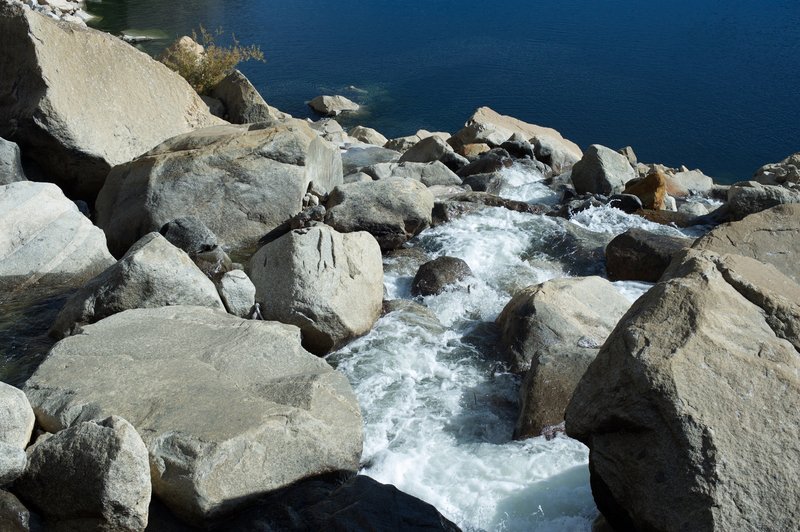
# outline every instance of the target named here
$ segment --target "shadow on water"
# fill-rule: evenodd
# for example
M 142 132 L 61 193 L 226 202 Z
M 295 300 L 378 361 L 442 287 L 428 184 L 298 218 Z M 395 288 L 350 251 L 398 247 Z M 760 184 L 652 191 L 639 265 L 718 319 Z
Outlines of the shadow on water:
M 74 289 L 63 288 L 46 290 L 35 287 L 22 293 L 12 292 L 0 297 L 0 380 L 19 387 L 26 381 L 39 365 L 55 341 L 46 334 L 66 300 L 74 293 Z

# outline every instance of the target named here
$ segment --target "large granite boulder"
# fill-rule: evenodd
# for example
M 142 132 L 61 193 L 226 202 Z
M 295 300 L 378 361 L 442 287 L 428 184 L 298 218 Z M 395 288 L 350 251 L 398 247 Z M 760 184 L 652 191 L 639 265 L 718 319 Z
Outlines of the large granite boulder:
M 772 267 L 746 257 L 688 250 L 682 258 L 677 257 L 661 282 L 643 295 L 620 321 L 579 384 L 566 412 L 566 432 L 589 446 L 593 494 L 600 510 L 616 530 L 702 531 L 755 530 L 790 530 L 800 521 L 800 492 L 797 481 L 800 468 L 800 450 L 797 444 L 797 413 L 800 408 L 800 287 Z
M 327 226 L 320 225 L 311 228 L 294 230 L 261 248 L 251 259 L 249 267 L 250 277 L 256 288 L 256 300 L 260 305 L 263 318 L 296 325 L 302 330 L 304 348 L 318 354 L 324 354 L 348 340 L 368 332 L 380 315 L 383 296 L 383 271 L 380 248 L 374 238 L 366 232 L 342 234 Z
M 27 180 L 22 167 L 19 147 L 14 143 L 0 137 L 0 185 L 6 185 L 15 182 Z
M 388 142 L 387 138 L 375 129 L 359 125 L 352 128 L 347 132 L 349 136 L 361 142 L 377 146 L 382 147 Z
M 791 155 L 782 161 L 765 165 L 758 169 L 753 176 L 753 180 L 766 185 L 800 184 L 800 152 Z
M 59 339 L 69 335 L 84 325 L 96 322 L 113 314 L 135 308 L 151 308 L 180 305 L 194 305 L 223 310 L 224 306 L 214 284 L 195 264 L 185 252 L 174 246 L 158 233 L 153 232 L 146 235 L 134 244 L 122 259 L 86 284 L 67 301 L 57 317 L 50 331 L 50 335 Z
M 210 95 L 218 99 L 224 104 L 226 112 L 226 119 L 230 122 L 236 124 L 247 124 L 267 121 L 281 117 L 282 113 L 278 112 L 270 107 L 245 75 L 238 70 L 234 69 L 210 90 Z
M 360 106 L 356 103 L 341 95 L 321 95 L 311 100 L 308 104 L 314 111 L 325 116 L 337 116 L 344 112 L 351 112 L 359 110 Z
M 337 148 L 321 138 L 303 121 L 290 119 L 248 126 L 230 125 L 203 129 L 170 139 L 132 162 L 115 167 L 110 173 L 97 201 L 97 223 L 107 234 L 111 251 L 117 256 L 124 254 L 128 247 L 145 234 L 158 230 L 167 222 L 185 216 L 194 216 L 204 223 L 225 244 L 233 247 L 251 244 L 301 211 L 303 198 L 309 187 L 325 194 L 342 182 L 341 157 Z
M 151 497 L 150 469 L 147 449 L 133 426 L 122 418 L 114 416 L 101 420 L 94 420 L 78 423 L 52 436 L 42 438 L 30 448 L 27 471 L 15 484 L 15 492 L 47 519 L 49 528 L 69 530 L 111 530 L 136 532 L 144 530 L 148 522 L 148 508 Z
M 83 215 L 75 204 L 66 198 L 58 187 L 52 184 L 23 181 L 0 186 L 0 288 L 20 290 L 37 282 L 65 284 L 75 286 L 96 275 L 115 261 L 107 249 L 105 235 Z
M 606 269 L 609 280 L 613 281 L 628 280 L 651 282 L 657 282 L 670 263 L 676 253 L 691 246 L 693 240 L 654 233 L 640 228 L 633 228 L 615 237 L 605 248 Z
M 126 418 L 138 431 L 147 446 L 154 494 L 182 517 L 197 522 L 232 509 L 265 492 L 283 487 L 311 475 L 358 468 L 362 441 L 362 422 L 357 401 L 345 377 L 301 347 L 298 327 L 260 320 L 245 320 L 204 307 L 165 307 L 156 309 L 137 309 L 115 314 L 56 344 L 24 388 L 44 429 L 53 432 L 90 420 L 114 414 Z
M 208 108 L 182 77 L 142 52 L 110 34 L 64 22 L 59 23 L 34 11 L 24 9 L 19 5 L 0 3 L 0 96 L 0 136 L 16 142 L 68 195 L 91 199 L 98 193 L 111 167 L 132 160 L 169 137 L 222 122 L 208 112 Z
M 763 185 L 754 181 L 737 183 L 729 188 L 726 207 L 732 220 L 740 220 L 749 215 L 780 205 L 796 203 L 800 203 L 800 187 L 791 188 L 775 185 Z
M 430 226 L 434 200 L 432 193 L 419 181 L 403 178 L 389 178 L 371 182 L 360 182 L 343 185 L 335 188 L 328 199 L 325 222 L 340 232 L 367 231 L 375 237 L 383 250 L 393 249 L 399 247 L 408 240 Z
M 510 116 L 502 115 L 487 107 L 480 107 L 467 121 L 464 128 L 455 134 L 448 142 L 458 150 L 465 145 L 486 143 L 491 147 L 497 147 L 507 141 L 516 133 L 533 144 L 537 159 L 551 166 L 558 174 L 568 170 L 582 155 L 580 148 L 574 143 L 564 138 L 559 132 L 554 129 L 527 123 Z
M 774 207 L 748 216 L 741 220 L 720 225 L 696 241 L 692 246 L 696 249 L 742 255 L 773 265 L 782 273 L 800 284 L 800 204 L 787 204 Z
M 515 429 L 515 437 L 520 439 L 539 435 L 543 427 L 561 423 L 567 405 L 578 382 L 617 322 L 630 306 L 630 302 L 608 281 L 599 277 L 592 277 L 556 279 L 529 287 L 517 293 L 503 310 L 497 320 L 501 333 L 501 343 L 513 372 L 526 372 L 520 391 L 520 413 Z
M 0 442 L 22 449 L 26 448 L 30 440 L 35 420 L 34 413 L 26 396 L 22 391 L 4 382 L 0 382 Z
M 625 184 L 637 177 L 637 173 L 631 166 L 626 157 L 611 149 L 600 145 L 591 145 L 583 155 L 582 159 L 572 166 L 571 178 L 577 194 L 602 194 L 607 196 L 613 194 L 620 193 L 625 189 Z

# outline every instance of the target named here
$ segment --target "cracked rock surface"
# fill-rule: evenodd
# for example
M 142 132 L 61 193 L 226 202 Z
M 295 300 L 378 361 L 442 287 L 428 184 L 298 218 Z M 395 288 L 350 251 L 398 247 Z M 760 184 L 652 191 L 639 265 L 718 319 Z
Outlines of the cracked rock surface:
M 688 249 L 676 258 L 659 283 L 635 303 L 619 323 L 580 382 L 566 413 L 566 432 L 589 446 L 592 491 L 600 509 L 613 527 L 652 530 L 757 530 L 767 523 L 774 530 L 789 529 L 800 520 L 800 492 L 797 488 L 800 468 L 800 448 L 797 437 L 797 413 L 800 406 L 800 287 L 773 267 L 747 257 Z

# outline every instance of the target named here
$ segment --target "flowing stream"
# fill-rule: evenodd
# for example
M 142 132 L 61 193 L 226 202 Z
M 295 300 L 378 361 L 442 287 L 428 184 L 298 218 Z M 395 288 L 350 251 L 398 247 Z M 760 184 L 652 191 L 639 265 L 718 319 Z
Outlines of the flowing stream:
M 505 371 L 498 352 L 498 334 L 493 322 L 517 289 L 549 279 L 573 275 L 575 269 L 552 243 L 567 235 L 567 223 L 608 238 L 635 226 L 658 232 L 680 235 L 678 230 L 657 225 L 604 206 L 582 212 L 565 224 L 549 217 L 488 208 L 421 233 L 410 245 L 426 252 L 432 259 L 446 254 L 467 261 L 475 276 L 439 295 L 415 299 L 427 309 L 407 305 L 383 316 L 370 333 L 329 356 L 329 361 L 348 376 L 359 399 L 365 420 L 365 443 L 361 472 L 430 502 L 465 530 L 573 531 L 590 529 L 597 512 L 592 498 L 588 476 L 588 448 L 562 434 L 547 442 L 543 436 L 522 441 L 512 440 L 520 378 Z M 501 196 L 536 203 L 554 203 L 558 198 L 541 183 L 542 176 L 519 167 L 505 170 Z M 385 298 L 413 300 L 409 290 L 417 265 L 401 257 L 385 259 Z M 651 286 L 645 283 L 624 282 L 614 284 L 632 302 Z M 594 271 L 602 271 L 602 262 L 596 262 Z

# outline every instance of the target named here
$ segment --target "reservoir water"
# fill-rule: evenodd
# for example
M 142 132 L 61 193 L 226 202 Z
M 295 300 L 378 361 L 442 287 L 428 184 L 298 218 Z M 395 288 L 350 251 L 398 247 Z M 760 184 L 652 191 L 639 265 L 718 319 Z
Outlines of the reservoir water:
M 88 6 L 104 18 L 96 24 L 115 33 L 125 29 L 162 30 L 165 38 L 146 45 L 151 52 L 200 24 L 234 33 L 243 44 L 260 44 L 268 62 L 244 64 L 242 68 L 270 103 L 296 116 L 309 116 L 305 102 L 322 93 L 341 93 L 365 105 L 364 113 L 350 120 L 375 128 L 390 137 L 410 134 L 421 128 L 454 132 L 476 108 L 483 105 L 533 123 L 554 127 L 583 147 L 595 142 L 612 147 L 633 146 L 640 160 L 701 169 L 723 183 L 747 178 L 762 164 L 777 161 L 800 149 L 800 122 L 794 117 L 800 105 L 800 3 L 793 0 L 671 0 L 667 2 L 642 2 L 635 0 L 508 0 L 493 2 L 442 0 L 359 0 L 278 2 L 269 0 L 188 0 L 181 2 L 106 0 Z

